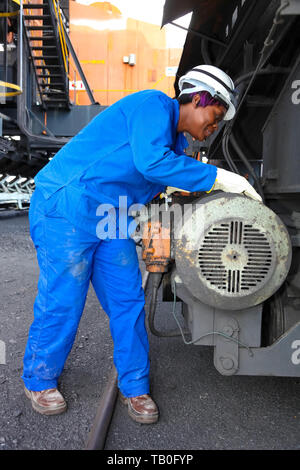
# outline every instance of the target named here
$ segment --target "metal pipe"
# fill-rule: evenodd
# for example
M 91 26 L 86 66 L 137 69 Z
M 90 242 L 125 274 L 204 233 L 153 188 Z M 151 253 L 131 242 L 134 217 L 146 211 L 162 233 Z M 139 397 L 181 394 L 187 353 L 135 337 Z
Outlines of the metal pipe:
M 19 78 L 19 86 L 22 91 L 23 91 L 23 59 L 24 61 L 23 52 L 23 0 L 20 0 L 19 17 L 19 32 L 18 36 L 19 50 L 19 67 L 21 72 Z
M 4 23 L 4 81 L 6 84 L 7 80 L 7 43 L 8 25 L 8 19 L 4 17 L 3 19 Z M 8 0 L 6 0 L 5 3 L 5 13 L 8 13 Z
M 237 26 L 235 31 L 233 35 L 230 40 L 229 44 L 227 44 L 227 47 L 223 54 L 217 61 L 216 65 L 217 67 L 221 67 L 221 65 L 224 60 L 232 48 L 237 42 L 237 39 L 240 35 L 241 31 L 245 30 L 245 27 L 252 12 L 257 8 L 258 0 L 254 0 L 250 5 Z
M 118 376 L 114 365 L 113 368 L 100 401 L 94 422 L 90 432 L 85 446 L 85 450 L 103 450 L 104 448 L 114 410 L 118 392 Z M 149 277 L 149 272 L 146 271 L 143 277 L 142 284 L 143 289 L 146 290 Z
M 186 28 L 176 23 L 172 22 L 168 23 L 170 24 L 186 31 L 189 33 L 190 33 L 205 39 L 211 42 L 223 47 L 227 47 L 227 45 L 226 43 L 222 41 L 209 36 L 207 34 L 201 33 L 197 31 L 193 30 L 189 28 Z
M 74 49 L 67 30 L 65 23 L 63 22 L 64 31 L 67 44 L 67 45 L 72 56 L 77 69 L 79 73 L 86 90 L 90 100 L 92 104 L 98 104 L 95 100 L 92 92 L 85 76 L 77 56 Z

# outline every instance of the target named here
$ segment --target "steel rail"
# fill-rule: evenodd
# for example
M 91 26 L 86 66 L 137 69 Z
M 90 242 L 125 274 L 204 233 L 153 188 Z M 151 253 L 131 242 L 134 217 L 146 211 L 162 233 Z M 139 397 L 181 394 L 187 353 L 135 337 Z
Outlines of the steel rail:
M 86 442 L 84 450 L 103 450 L 105 446 L 105 442 L 108 434 L 116 403 L 118 392 L 118 387 L 117 372 L 114 365 L 100 401 L 94 421 Z M 143 289 L 146 290 L 150 272 L 146 271 L 143 277 L 142 284 Z

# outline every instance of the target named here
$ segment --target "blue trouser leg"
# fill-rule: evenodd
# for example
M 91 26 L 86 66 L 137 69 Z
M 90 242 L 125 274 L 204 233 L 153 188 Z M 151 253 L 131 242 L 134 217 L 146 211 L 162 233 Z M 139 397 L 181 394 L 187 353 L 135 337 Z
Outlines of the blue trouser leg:
M 114 342 L 114 361 L 118 373 L 119 387 L 124 396 L 138 396 L 149 392 L 149 360 L 148 355 L 149 349 L 147 333 L 145 327 L 144 294 L 135 243 L 132 239 L 114 239 L 112 240 L 103 240 L 99 245 L 94 255 L 94 261 L 92 279 L 92 283 L 99 300 L 110 319 L 111 334 Z
M 97 245 L 97 239 L 88 236 L 83 239 L 81 230 L 80 232 L 62 217 L 46 217 L 38 203 L 42 203 L 41 198 L 37 201 L 32 201 L 30 220 L 31 234 L 36 247 L 40 273 L 38 284 L 38 292 L 34 305 L 34 320 L 30 328 L 24 359 L 23 379 L 26 387 L 31 390 L 38 391 L 49 388 L 57 387 L 57 381 L 62 371 L 66 359 L 72 347 L 85 302 L 91 275 L 93 254 Z
M 148 377 L 149 373 L 148 342 L 144 321 L 144 296 L 135 245 L 132 239 L 100 240 L 76 228 L 65 219 L 54 214 L 46 216 L 43 209 L 43 200 L 34 194 L 30 210 L 30 221 L 31 235 L 36 247 L 40 271 L 37 295 L 34 306 L 34 320 L 30 328 L 24 359 L 23 381 L 28 389 L 36 391 L 56 387 L 66 359 L 72 347 L 84 306 L 90 279 L 103 307 L 110 319 L 110 326 L 114 344 L 114 360 L 118 372 L 120 389 L 127 397 L 148 393 L 149 386 Z

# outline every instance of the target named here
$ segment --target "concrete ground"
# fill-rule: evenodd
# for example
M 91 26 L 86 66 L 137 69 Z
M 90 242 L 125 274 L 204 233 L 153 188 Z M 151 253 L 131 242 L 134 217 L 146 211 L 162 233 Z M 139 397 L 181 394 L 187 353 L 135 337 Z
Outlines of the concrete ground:
M 269 450 L 300 449 L 300 378 L 221 376 L 213 366 L 213 350 L 209 347 L 186 346 L 180 338 L 159 338 L 149 333 L 150 348 L 152 393 L 160 408 L 161 418 L 157 424 L 150 426 L 138 424 L 130 420 L 125 407 L 118 402 L 106 443 L 106 450 L 180 450 L 265 449 Z M 23 357 L 29 327 L 32 320 L 32 308 L 36 292 L 38 269 L 34 248 L 30 239 L 27 213 L 17 215 L 10 213 L 0 213 L 0 340 L 5 346 L 5 358 L 0 355 L 0 409 L 0 449 L 21 450 L 76 450 L 83 449 L 97 410 L 98 404 L 112 366 L 113 345 L 110 337 L 108 320 L 91 287 L 73 348 L 68 358 L 60 382 L 60 388 L 68 403 L 68 411 L 62 415 L 46 417 L 35 412 L 23 392 L 23 384 L 21 378 Z M 156 328 L 174 328 L 175 324 L 171 314 L 171 304 L 158 301 Z

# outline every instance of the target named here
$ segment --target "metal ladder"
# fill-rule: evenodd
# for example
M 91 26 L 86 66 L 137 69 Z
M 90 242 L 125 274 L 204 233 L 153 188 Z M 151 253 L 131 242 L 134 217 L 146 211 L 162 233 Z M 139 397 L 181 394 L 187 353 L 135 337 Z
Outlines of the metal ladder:
M 70 108 L 69 94 L 68 71 L 68 51 L 65 39 L 63 21 L 58 0 L 43 0 L 43 3 L 33 3 L 27 2 L 23 4 L 24 14 L 24 26 L 33 67 L 35 74 L 37 86 L 42 106 L 46 110 L 49 108 Z

